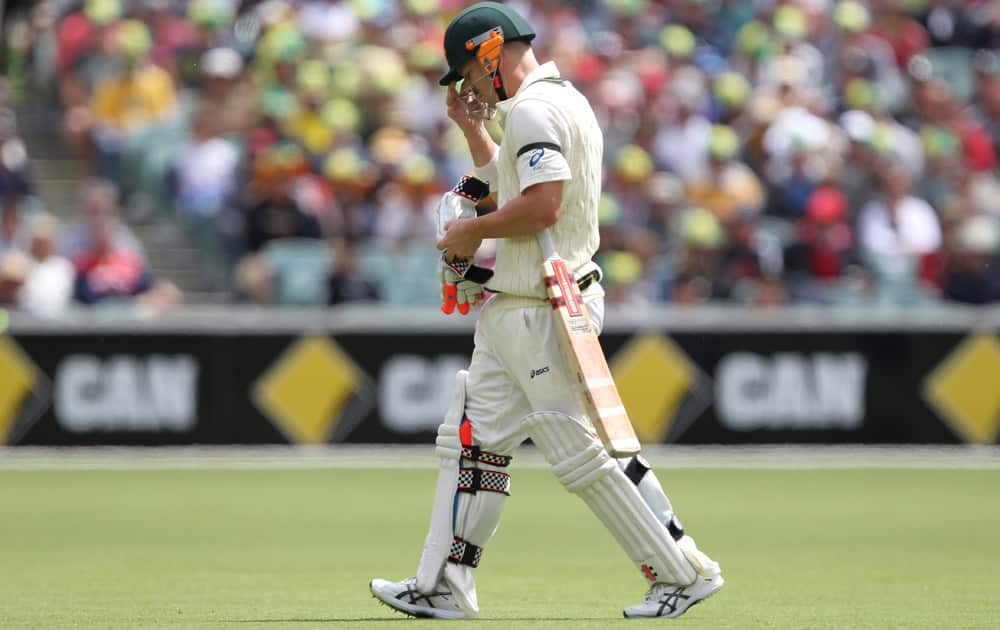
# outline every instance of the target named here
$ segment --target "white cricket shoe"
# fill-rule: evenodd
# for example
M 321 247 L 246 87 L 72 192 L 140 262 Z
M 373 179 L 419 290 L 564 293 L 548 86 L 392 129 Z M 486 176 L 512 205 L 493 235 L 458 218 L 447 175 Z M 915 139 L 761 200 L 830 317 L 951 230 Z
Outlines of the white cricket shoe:
M 688 586 L 681 586 L 659 582 L 652 584 L 648 591 L 644 602 L 633 606 L 626 607 L 623 612 L 625 618 L 653 618 L 657 617 L 672 618 L 679 617 L 691 607 L 712 595 L 723 586 L 724 580 L 721 574 L 710 576 L 699 576 L 694 583 Z
M 421 593 L 416 586 L 416 578 L 412 577 L 398 582 L 392 582 L 382 579 L 373 579 L 369 586 L 373 595 L 383 603 L 396 610 L 408 615 L 421 618 L 452 619 L 462 619 L 466 617 L 459 605 L 444 581 L 440 581 L 432 594 Z

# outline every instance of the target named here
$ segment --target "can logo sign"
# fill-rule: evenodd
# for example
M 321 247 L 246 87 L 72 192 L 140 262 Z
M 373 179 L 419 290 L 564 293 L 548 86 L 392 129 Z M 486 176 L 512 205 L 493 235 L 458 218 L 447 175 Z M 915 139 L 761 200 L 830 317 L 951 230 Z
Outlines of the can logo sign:
M 469 356 L 446 354 L 431 358 L 413 354 L 399 354 L 388 358 L 379 375 L 379 411 L 386 429 L 407 434 L 435 431 L 440 424 L 446 411 L 454 389 L 456 371 L 469 367 Z
M 70 432 L 81 433 L 108 431 L 143 432 L 185 432 L 193 429 L 196 421 L 197 389 L 199 366 L 195 358 L 189 355 L 152 355 L 146 356 L 118 355 L 102 358 L 93 355 L 77 354 L 68 356 L 58 365 L 55 375 L 55 415 L 60 425 Z
M 860 428 L 864 417 L 867 361 L 863 355 L 856 353 L 835 354 L 831 353 L 779 353 L 772 355 L 738 352 L 727 355 L 720 361 L 716 373 L 716 404 L 720 421 L 727 428 L 737 431 L 766 430 L 854 430 Z

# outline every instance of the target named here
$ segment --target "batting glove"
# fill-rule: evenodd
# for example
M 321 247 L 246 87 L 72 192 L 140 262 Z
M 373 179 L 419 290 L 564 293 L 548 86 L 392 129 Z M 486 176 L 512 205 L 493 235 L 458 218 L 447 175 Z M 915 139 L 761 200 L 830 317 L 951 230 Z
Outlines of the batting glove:
M 440 266 L 441 293 L 442 303 L 441 310 L 446 314 L 451 314 L 457 309 L 460 314 L 465 315 L 473 308 L 485 301 L 484 285 L 493 275 L 493 271 L 462 260 L 449 261 L 442 255 Z
M 464 315 L 485 299 L 483 286 L 494 275 L 492 270 L 473 264 L 470 259 L 448 260 L 447 252 L 443 252 L 439 269 L 441 284 L 442 311 L 448 315 L 457 310 Z M 489 194 L 489 186 L 484 182 L 471 176 L 463 176 L 456 186 L 444 195 L 438 205 L 437 218 L 437 237 L 439 241 L 445 234 L 445 225 L 452 220 L 477 217 L 476 204 Z

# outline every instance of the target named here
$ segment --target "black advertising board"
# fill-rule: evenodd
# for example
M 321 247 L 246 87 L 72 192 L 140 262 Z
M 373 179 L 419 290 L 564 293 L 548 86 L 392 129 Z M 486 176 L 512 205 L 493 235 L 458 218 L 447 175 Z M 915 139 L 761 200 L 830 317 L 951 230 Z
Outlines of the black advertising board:
M 466 366 L 473 347 L 469 331 L 397 332 L 353 330 L 336 334 L 318 328 L 315 332 L 270 331 L 239 333 L 149 331 L 114 334 L 104 331 L 53 335 L 26 333 L 0 339 L 0 442 L 12 445 L 103 445 L 351 443 L 430 443 L 447 402 L 455 370 Z M 638 332 L 611 331 L 602 337 L 612 370 L 641 439 L 648 443 L 719 444 L 839 443 L 933 444 L 996 443 L 1000 387 L 992 384 L 1000 366 L 1000 344 L 992 332 L 857 330 L 680 331 L 648 329 Z

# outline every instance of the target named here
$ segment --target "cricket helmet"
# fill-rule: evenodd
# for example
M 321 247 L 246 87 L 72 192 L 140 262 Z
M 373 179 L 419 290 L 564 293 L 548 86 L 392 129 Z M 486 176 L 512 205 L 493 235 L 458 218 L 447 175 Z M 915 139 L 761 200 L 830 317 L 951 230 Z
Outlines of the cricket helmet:
M 536 35 L 533 29 L 521 15 L 514 10 L 497 2 L 479 2 L 468 7 L 459 13 L 451 22 L 447 28 L 444 37 L 444 48 L 449 70 L 439 81 L 440 85 L 447 86 L 461 78 L 460 69 L 466 62 L 479 56 L 482 61 L 483 44 L 516 41 L 530 42 Z

